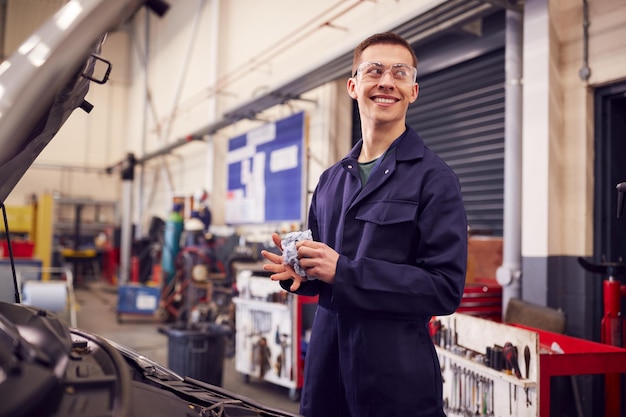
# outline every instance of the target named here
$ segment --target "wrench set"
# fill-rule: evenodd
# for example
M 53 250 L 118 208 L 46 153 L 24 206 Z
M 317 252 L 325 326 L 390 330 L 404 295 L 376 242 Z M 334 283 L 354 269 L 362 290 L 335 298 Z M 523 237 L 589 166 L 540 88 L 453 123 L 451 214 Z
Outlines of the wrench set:
M 467 416 L 494 416 L 494 380 L 474 371 L 454 363 L 450 365 L 452 374 L 452 388 L 450 397 L 444 400 L 444 407 L 447 412 Z

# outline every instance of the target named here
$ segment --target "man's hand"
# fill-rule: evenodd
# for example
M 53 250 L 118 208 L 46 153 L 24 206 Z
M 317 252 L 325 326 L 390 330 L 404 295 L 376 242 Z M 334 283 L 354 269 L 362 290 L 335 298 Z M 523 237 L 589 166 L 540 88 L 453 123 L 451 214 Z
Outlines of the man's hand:
M 320 242 L 308 240 L 304 240 L 296 243 L 297 252 L 300 266 L 306 270 L 308 276 L 316 278 L 328 283 L 333 283 L 336 271 L 336 267 L 339 256 L 337 252 L 327 245 Z M 264 270 L 272 272 L 270 279 L 277 281 L 292 279 L 295 281 L 290 288 L 291 291 L 296 291 L 307 278 L 299 276 L 290 265 L 284 265 L 282 256 L 268 251 L 262 250 L 260 254 L 272 263 L 263 265 Z M 280 236 L 276 233 L 272 233 L 272 240 L 281 251 L 283 251 Z
M 283 265 L 283 256 L 265 250 L 261 250 L 261 255 L 272 263 L 268 264 L 264 264 L 263 269 L 273 273 L 270 277 L 271 280 L 278 281 L 293 279 L 294 281 L 290 288 L 290 291 L 295 291 L 299 288 L 302 281 L 306 281 L 306 277 L 302 277 L 298 274 L 295 271 L 290 265 Z M 276 233 L 272 233 L 272 239 L 275 244 L 282 252 L 283 250 L 280 236 Z
M 339 254 L 333 249 L 324 243 L 310 240 L 304 240 L 296 243 L 296 245 L 300 266 L 304 268 L 309 277 L 314 277 L 328 283 L 333 283 L 334 281 Z

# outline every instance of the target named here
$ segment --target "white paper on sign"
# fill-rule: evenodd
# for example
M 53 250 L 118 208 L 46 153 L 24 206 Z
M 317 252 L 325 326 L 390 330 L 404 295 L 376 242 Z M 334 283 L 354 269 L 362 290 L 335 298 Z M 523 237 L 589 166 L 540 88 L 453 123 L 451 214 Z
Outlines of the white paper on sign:
M 270 156 L 270 172 L 277 172 L 295 168 L 298 166 L 298 145 L 290 145 L 292 146 L 285 147 L 272 152 Z

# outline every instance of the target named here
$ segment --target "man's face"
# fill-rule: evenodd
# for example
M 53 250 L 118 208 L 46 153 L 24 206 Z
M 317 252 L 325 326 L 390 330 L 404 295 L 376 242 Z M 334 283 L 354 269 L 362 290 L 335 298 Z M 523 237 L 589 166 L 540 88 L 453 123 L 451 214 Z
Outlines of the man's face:
M 368 62 L 374 62 L 382 64 L 383 72 L 378 80 L 373 80 L 369 77 L 358 75 L 348 80 L 347 89 L 351 97 L 357 100 L 359 107 L 361 118 L 366 119 L 378 124 L 393 122 L 404 122 L 408 106 L 416 100 L 418 95 L 418 83 L 399 82 L 393 75 L 391 69 L 394 64 L 405 64 L 412 67 L 412 54 L 400 45 L 376 44 L 365 49 L 361 55 L 359 63 Z

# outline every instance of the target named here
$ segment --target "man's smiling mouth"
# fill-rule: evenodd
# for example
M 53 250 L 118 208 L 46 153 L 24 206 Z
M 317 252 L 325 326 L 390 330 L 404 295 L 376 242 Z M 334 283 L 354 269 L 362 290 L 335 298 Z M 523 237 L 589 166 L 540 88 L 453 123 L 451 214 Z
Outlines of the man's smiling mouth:
M 373 100 L 374 101 L 378 103 L 387 104 L 392 104 L 396 102 L 398 100 L 390 98 L 374 97 Z

